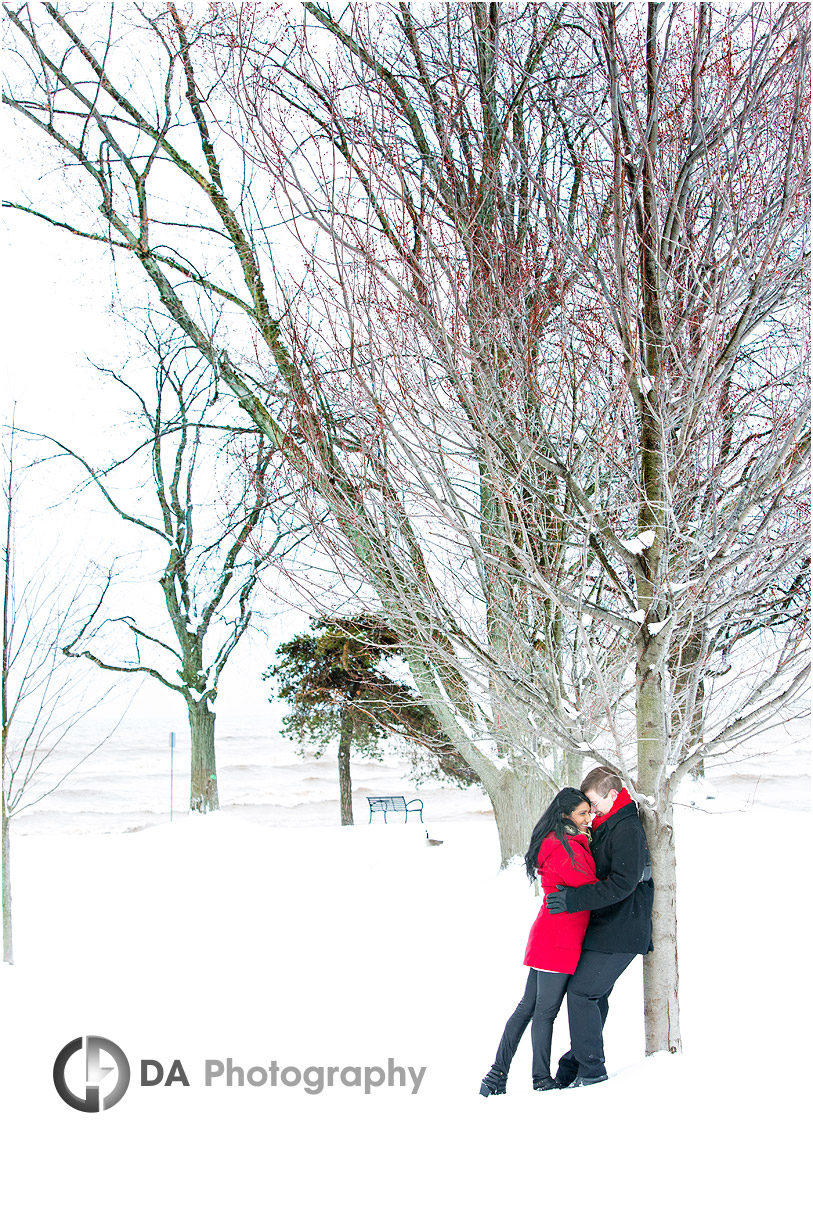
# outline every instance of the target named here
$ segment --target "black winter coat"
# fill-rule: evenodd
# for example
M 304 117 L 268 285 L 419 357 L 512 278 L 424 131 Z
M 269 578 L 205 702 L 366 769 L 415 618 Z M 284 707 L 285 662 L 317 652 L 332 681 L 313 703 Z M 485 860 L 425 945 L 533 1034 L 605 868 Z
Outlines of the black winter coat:
M 632 801 L 617 811 L 593 831 L 591 847 L 599 880 L 595 884 L 567 888 L 567 911 L 591 910 L 591 917 L 582 949 L 607 953 L 646 953 L 652 950 L 652 910 L 654 891 L 649 853 L 644 830 L 639 818 L 636 804 Z

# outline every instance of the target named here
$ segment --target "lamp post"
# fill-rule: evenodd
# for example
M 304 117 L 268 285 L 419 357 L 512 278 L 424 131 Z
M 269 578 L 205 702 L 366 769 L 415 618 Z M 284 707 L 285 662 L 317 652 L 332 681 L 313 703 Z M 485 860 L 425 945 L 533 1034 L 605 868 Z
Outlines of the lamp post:
M 173 817 L 173 791 L 174 769 L 174 762 L 175 732 L 170 732 L 169 736 L 170 756 L 170 820 L 172 823 Z

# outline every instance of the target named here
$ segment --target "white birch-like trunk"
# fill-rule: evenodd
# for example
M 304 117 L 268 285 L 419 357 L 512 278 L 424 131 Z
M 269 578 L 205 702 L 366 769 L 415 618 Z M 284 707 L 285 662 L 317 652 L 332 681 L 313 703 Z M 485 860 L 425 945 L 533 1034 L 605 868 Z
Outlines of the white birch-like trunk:
M 678 996 L 679 979 L 678 966 L 676 905 L 676 863 L 673 827 L 671 823 L 671 807 L 665 811 L 643 817 L 650 849 L 655 889 L 653 912 L 653 952 L 644 957 L 645 1048 L 647 1055 L 666 1050 L 673 1054 L 681 1050 Z
M 661 674 L 648 663 L 648 654 L 644 649 L 638 675 L 637 722 L 638 738 L 638 788 L 640 793 L 653 799 L 653 805 L 644 799 L 642 813 L 651 857 L 655 891 L 653 910 L 653 951 L 644 958 L 645 1047 L 647 1055 L 664 1050 L 674 1053 L 681 1049 L 678 996 L 679 992 L 676 903 L 676 863 L 671 803 L 659 789 L 658 778 L 662 774 L 666 745 L 666 718 Z

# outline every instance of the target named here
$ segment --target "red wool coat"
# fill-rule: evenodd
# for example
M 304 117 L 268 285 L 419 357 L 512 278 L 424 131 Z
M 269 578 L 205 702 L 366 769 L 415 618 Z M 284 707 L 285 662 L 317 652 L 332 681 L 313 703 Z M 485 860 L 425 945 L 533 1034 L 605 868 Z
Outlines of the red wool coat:
M 530 931 L 524 962 L 528 966 L 572 975 L 576 968 L 590 917 L 590 911 L 549 913 L 544 905 L 544 895 L 556 889 L 557 885 L 578 886 L 597 882 L 595 865 L 586 834 L 580 834 L 569 837 L 568 841 L 573 853 L 575 864 L 570 859 L 563 844 L 551 833 L 542 842 L 539 853 L 537 869 L 544 894 L 541 909 Z

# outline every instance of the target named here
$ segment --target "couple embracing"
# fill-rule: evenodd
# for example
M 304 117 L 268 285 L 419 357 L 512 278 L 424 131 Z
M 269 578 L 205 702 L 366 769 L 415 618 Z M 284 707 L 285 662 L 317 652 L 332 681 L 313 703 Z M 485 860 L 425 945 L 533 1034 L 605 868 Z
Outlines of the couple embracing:
M 538 1091 L 590 1085 L 607 1080 L 602 1037 L 610 993 L 617 979 L 637 955 L 651 951 L 651 916 L 654 890 L 646 838 L 636 805 L 620 779 L 609 767 L 591 769 L 579 790 L 566 788 L 558 793 L 534 829 L 525 861 L 530 880 L 538 876 L 546 897 L 531 930 L 524 961 L 530 968 L 524 996 L 506 1025 L 494 1062 L 479 1088 L 483 1096 L 505 1093 L 508 1070 L 524 1030 L 531 1023 L 533 1088 Z M 566 993 L 571 1045 L 552 1077 L 550 1061 L 553 1023 Z

